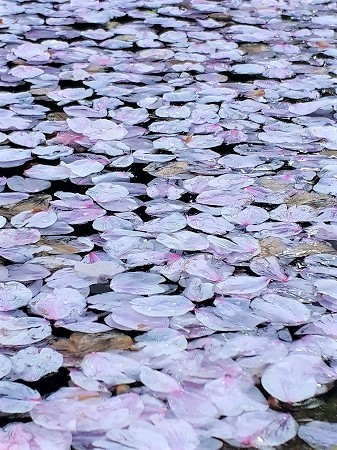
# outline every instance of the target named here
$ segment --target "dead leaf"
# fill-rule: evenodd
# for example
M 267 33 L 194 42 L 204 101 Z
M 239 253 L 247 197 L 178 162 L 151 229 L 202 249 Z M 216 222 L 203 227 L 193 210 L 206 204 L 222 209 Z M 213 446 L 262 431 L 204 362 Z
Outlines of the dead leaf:
M 126 393 L 130 390 L 130 386 L 125 384 L 120 384 L 122 385 L 117 385 L 115 389 L 116 395 L 120 395 Z
M 182 138 L 182 140 L 184 143 L 188 143 L 192 141 L 194 136 L 193 134 L 190 134 Z
M 272 177 L 261 177 L 260 180 L 260 184 L 264 187 L 273 191 L 283 191 L 289 188 L 289 184 L 288 184 L 284 182 L 274 180 Z
M 104 72 L 108 69 L 104 67 L 99 65 L 95 65 L 91 64 L 92 65 L 88 65 L 85 70 L 89 73 L 95 73 Z
M 334 158 L 335 157 L 337 157 L 337 152 L 336 150 L 332 150 L 326 149 L 322 151 L 321 150 L 320 155 L 323 155 Z
M 244 93 L 244 96 L 248 98 L 255 99 L 257 99 L 263 97 L 265 95 L 265 91 L 262 89 L 254 89 L 249 91 L 248 91 Z
M 274 237 L 268 237 L 266 238 L 261 240 L 260 242 L 261 252 L 258 257 L 276 256 L 282 254 L 285 249 L 285 245 L 281 239 Z
M 110 30 L 115 28 L 120 25 L 118 22 L 114 21 L 110 21 L 108 22 L 107 22 L 106 26 L 107 30 Z
M 65 113 L 63 112 L 52 112 L 47 115 L 47 119 L 53 121 L 64 121 L 70 117 Z
M 148 165 L 143 170 L 148 172 L 152 175 L 159 177 L 173 177 L 187 172 L 188 165 L 186 162 L 169 162 L 171 163 L 164 164 L 152 163 Z
M 37 245 L 45 245 L 50 247 L 54 250 L 47 253 L 52 254 L 75 254 L 79 253 L 77 248 L 70 245 L 65 242 L 59 240 L 55 240 L 44 238 L 43 238 L 38 241 Z
M 129 349 L 133 346 L 133 341 L 131 337 L 122 333 L 114 331 L 110 331 L 105 333 L 85 334 L 87 333 L 74 332 L 69 339 L 60 339 L 51 346 L 58 351 L 69 353 L 78 356 L 83 356 L 89 353 L 94 352 L 117 350 L 124 350 Z
M 323 207 L 336 206 L 337 204 L 337 199 L 331 196 L 324 194 L 319 194 L 312 192 L 307 192 L 303 191 L 289 197 L 285 201 L 286 204 L 291 206 L 296 205 L 308 205 L 314 208 L 319 208 Z
M 331 246 L 325 244 L 321 242 L 315 242 L 311 243 L 300 243 L 291 248 L 287 248 L 283 253 L 284 256 L 295 257 L 304 257 L 316 254 L 328 253 L 329 254 L 337 254 L 336 250 Z
M 13 204 L 6 206 L 0 207 L 0 215 L 4 216 L 9 220 L 14 216 L 24 211 L 30 211 L 37 212 L 42 211 L 48 209 L 50 202 L 52 198 L 50 195 L 40 194 L 38 195 L 31 196 L 27 199 L 25 199 Z
M 261 53 L 269 50 L 269 48 L 267 45 L 260 43 L 256 43 L 258 44 L 244 44 L 240 46 L 240 49 L 247 53 L 248 54 L 252 55 L 253 54 L 259 54 Z

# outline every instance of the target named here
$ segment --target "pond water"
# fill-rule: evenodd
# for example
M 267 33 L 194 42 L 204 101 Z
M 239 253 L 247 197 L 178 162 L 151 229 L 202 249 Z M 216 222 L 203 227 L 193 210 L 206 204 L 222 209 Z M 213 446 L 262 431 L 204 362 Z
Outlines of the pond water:
M 336 2 L 321 0 L 239 0 L 87 0 L 25 1 L 3 0 L 0 9 L 0 448 L 99 450 L 208 450 L 241 448 L 337 450 L 337 247 Z

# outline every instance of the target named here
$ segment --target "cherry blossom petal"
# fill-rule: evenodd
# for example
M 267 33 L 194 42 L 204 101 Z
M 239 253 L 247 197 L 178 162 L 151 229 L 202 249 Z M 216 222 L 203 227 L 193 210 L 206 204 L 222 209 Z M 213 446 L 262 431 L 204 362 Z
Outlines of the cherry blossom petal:
M 139 297 L 132 300 L 130 304 L 133 309 L 139 313 L 150 316 L 155 317 L 165 317 L 182 315 L 189 311 L 193 309 L 193 304 L 185 297 L 181 295 L 153 295 L 155 296 L 143 297 Z
M 9 381 L 0 381 L 0 392 L 1 402 L 0 411 L 7 413 L 24 413 L 29 411 L 37 404 L 38 404 L 41 398 L 39 393 L 35 390 L 28 387 L 22 384 Z

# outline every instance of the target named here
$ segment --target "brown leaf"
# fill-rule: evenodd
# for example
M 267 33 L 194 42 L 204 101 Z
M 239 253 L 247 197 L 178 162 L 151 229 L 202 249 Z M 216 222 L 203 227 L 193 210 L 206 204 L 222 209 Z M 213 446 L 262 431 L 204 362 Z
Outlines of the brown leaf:
M 228 21 L 231 20 L 231 16 L 230 15 L 225 13 L 220 13 L 220 12 L 218 13 L 212 13 L 209 15 L 212 19 L 224 21 Z
M 321 150 L 320 155 L 322 155 L 329 156 L 333 158 L 337 157 L 337 152 L 336 150 L 332 150 L 326 149 L 322 151 Z
M 260 241 L 261 252 L 259 256 L 261 257 L 276 256 L 282 254 L 285 248 L 285 246 L 282 240 L 276 237 L 269 237 L 265 238 Z
M 63 112 L 52 112 L 47 115 L 47 119 L 53 121 L 65 121 L 65 120 L 70 117 L 65 113 Z
M 189 165 L 185 162 L 169 162 L 171 163 L 164 164 L 152 163 L 145 167 L 144 170 L 155 176 L 160 177 L 171 177 L 185 173 L 186 173 L 188 166 Z
M 77 248 L 70 245 L 65 242 L 58 240 L 54 240 L 45 238 L 41 238 L 37 243 L 37 245 L 46 245 L 50 247 L 52 247 L 53 251 L 50 251 L 46 253 L 53 254 L 75 254 L 79 253 Z
M 292 248 L 288 248 L 282 253 L 286 256 L 295 257 L 305 257 L 310 255 L 326 253 L 331 254 L 337 254 L 336 250 L 331 246 L 328 245 L 321 242 L 313 242 L 311 243 L 300 243 L 296 245 Z
M 290 206 L 297 205 L 307 205 L 316 208 L 335 206 L 337 205 L 337 199 L 331 196 L 324 194 L 319 194 L 312 192 L 307 192 L 303 191 L 296 194 L 286 199 L 285 203 Z
M 103 67 L 104 66 L 95 65 L 91 64 L 86 67 L 85 71 L 89 73 L 98 73 L 107 71 L 107 68 Z
M 244 96 L 248 98 L 255 99 L 257 99 L 263 97 L 265 95 L 265 91 L 262 89 L 254 89 L 249 91 L 248 91 L 244 93 Z
M 89 353 L 94 352 L 117 350 L 124 350 L 129 349 L 133 346 L 133 341 L 131 337 L 125 334 L 113 331 L 102 333 L 90 334 L 75 332 L 67 339 L 61 339 L 52 344 L 53 348 L 59 351 L 63 351 L 77 356 L 83 356 Z
M 265 51 L 269 51 L 269 47 L 265 44 L 259 43 L 255 43 L 251 44 L 242 44 L 239 48 L 248 54 L 252 55 L 255 54 L 259 54 Z
M 114 21 L 110 21 L 106 24 L 106 28 L 109 30 L 113 29 L 120 25 L 118 22 Z
M 278 181 L 273 179 L 273 177 L 261 177 L 260 182 L 260 184 L 264 187 L 273 191 L 283 191 L 289 188 L 289 184 L 285 182 Z
M 32 211 L 37 212 L 45 210 L 48 208 L 52 197 L 49 195 L 41 194 L 31 196 L 27 199 L 22 200 L 16 203 L 1 207 L 0 208 L 0 214 L 10 220 L 14 216 L 19 213 L 25 211 Z
M 184 143 L 188 143 L 192 141 L 194 136 L 193 134 L 188 134 L 190 135 L 187 135 L 181 139 Z
M 117 385 L 115 389 L 116 395 L 120 395 L 125 393 L 129 391 L 130 390 L 130 386 L 125 384 L 120 384 L 122 385 Z

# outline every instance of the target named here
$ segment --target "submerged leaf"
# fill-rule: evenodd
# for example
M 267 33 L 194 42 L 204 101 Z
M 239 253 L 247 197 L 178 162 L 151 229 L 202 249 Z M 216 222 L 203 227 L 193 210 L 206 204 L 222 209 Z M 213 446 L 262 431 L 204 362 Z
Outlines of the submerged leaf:
M 125 334 L 114 331 L 108 331 L 104 333 L 89 334 L 76 332 L 72 333 L 69 339 L 59 339 L 51 346 L 61 352 L 67 352 L 74 355 L 83 356 L 92 352 L 99 352 L 117 350 L 125 350 L 131 348 L 133 343 L 132 338 Z

